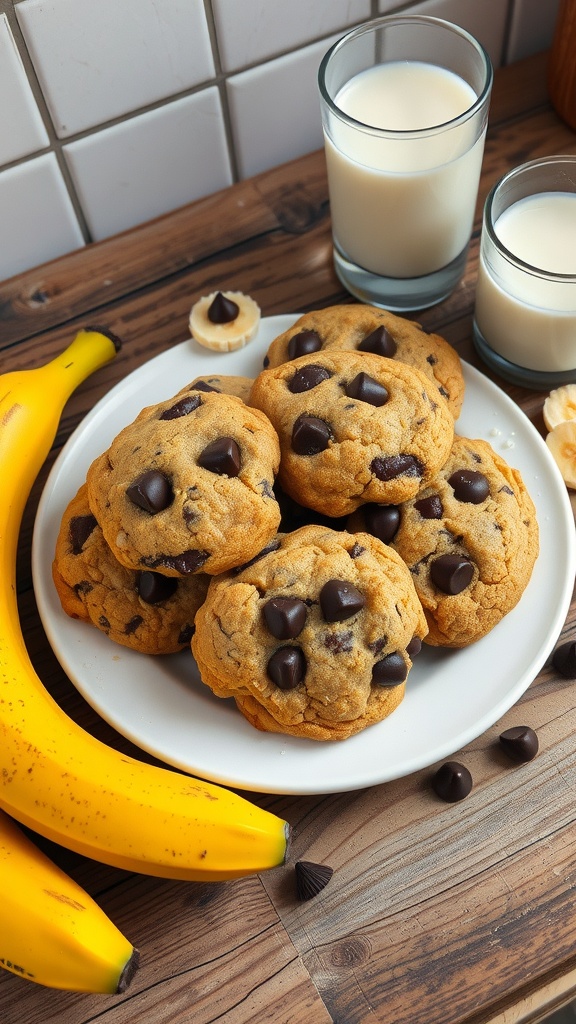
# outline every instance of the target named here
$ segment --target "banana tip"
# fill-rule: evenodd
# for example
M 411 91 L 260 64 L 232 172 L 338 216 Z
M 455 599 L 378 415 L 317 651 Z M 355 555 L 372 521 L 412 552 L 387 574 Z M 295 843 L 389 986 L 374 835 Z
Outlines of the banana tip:
M 133 949 L 130 957 L 124 967 L 120 976 L 115 994 L 120 994 L 124 993 L 131 983 L 140 965 L 140 954 L 137 949 Z
M 88 332 L 96 332 L 102 334 L 106 337 L 113 343 L 116 353 L 118 353 L 122 347 L 122 340 L 107 327 L 100 325 L 90 325 L 84 327 L 84 330 Z

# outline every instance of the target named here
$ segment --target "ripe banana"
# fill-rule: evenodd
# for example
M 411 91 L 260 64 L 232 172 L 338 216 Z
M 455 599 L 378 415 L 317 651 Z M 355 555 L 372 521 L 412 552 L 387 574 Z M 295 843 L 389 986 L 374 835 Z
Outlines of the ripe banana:
M 52 862 L 7 815 L 0 811 L 0 966 L 15 975 L 47 987 L 72 991 L 100 993 L 120 993 L 126 990 L 138 966 L 139 954 L 91 897 Z
M 82 331 L 67 350 L 44 367 L 0 375 L 0 479 L 4 480 L 0 509 L 0 564 L 4 568 L 0 582 L 0 807 L 17 820 L 51 840 L 88 857 L 124 869 L 162 877 L 206 881 L 239 877 L 285 863 L 289 828 L 283 820 L 226 789 L 128 757 L 92 737 L 70 720 L 48 693 L 31 664 L 21 631 L 16 600 L 15 572 L 17 539 L 26 497 L 53 440 L 62 407 L 75 386 L 116 354 L 113 341 L 97 329 Z
M 576 384 L 569 384 L 558 387 L 550 392 L 543 405 L 543 420 L 548 431 L 546 442 L 567 486 L 571 489 L 576 489 Z

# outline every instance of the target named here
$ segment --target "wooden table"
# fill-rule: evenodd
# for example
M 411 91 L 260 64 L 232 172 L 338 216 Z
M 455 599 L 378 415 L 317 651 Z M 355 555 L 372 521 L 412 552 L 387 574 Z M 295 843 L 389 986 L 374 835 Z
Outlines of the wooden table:
M 429 789 L 430 770 L 368 790 L 318 797 L 252 796 L 294 825 L 291 863 L 302 858 L 331 865 L 335 876 L 320 896 L 306 904 L 295 901 L 292 872 L 286 868 L 224 884 L 184 884 L 128 874 L 82 858 L 42 840 L 42 847 L 89 891 L 142 952 L 142 967 L 124 996 L 85 996 L 42 989 L 1 971 L 0 1020 L 4 1024 L 136 1024 L 188 1024 L 275 1021 L 284 1024 L 476 1024 L 538 1021 L 576 994 L 576 687 L 546 664 L 517 707 L 456 756 L 471 769 L 475 784 L 471 796 L 457 805 L 442 804 Z M 323 154 L 314 153 L 138 228 L 0 284 L 1 370 L 38 365 L 60 351 L 86 323 L 105 323 L 125 341 L 121 356 L 86 382 L 68 402 L 51 456 L 33 490 L 23 524 L 18 579 L 24 632 L 34 663 L 50 691 L 74 719 L 111 745 L 146 759 L 92 711 L 63 674 L 46 640 L 35 607 L 29 560 L 34 510 L 53 459 L 82 417 L 108 389 L 140 364 L 185 338 L 191 301 L 221 286 L 245 291 L 256 297 L 265 315 L 301 311 L 351 299 L 341 288 L 331 266 L 330 222 Z M 420 315 L 425 327 L 442 333 L 468 361 L 479 366 L 470 342 L 482 203 L 490 186 L 506 169 L 538 155 L 576 151 L 576 135 L 559 120 L 547 102 L 544 54 L 497 72 L 473 239 L 465 277 L 450 299 Z M 534 726 L 540 738 L 540 755 L 520 770 L 507 768 L 493 752 L 502 728 L 520 723 Z M 543 393 L 505 388 L 541 431 Z M 576 635 L 576 607 L 574 603 L 559 642 Z

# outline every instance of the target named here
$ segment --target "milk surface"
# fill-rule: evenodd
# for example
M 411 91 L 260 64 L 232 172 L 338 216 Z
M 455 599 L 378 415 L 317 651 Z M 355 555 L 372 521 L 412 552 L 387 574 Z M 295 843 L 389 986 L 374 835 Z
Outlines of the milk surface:
M 498 353 L 511 362 L 524 367 L 545 372 L 565 371 L 576 368 L 576 193 L 544 192 L 521 200 L 509 207 L 494 224 L 494 231 L 505 247 L 516 257 L 531 266 L 552 274 L 573 275 L 574 281 L 561 282 L 543 278 L 523 271 L 487 249 L 481 255 L 476 296 L 476 323 L 487 343 Z
M 477 126 L 468 119 L 455 126 L 446 124 L 471 108 L 477 97 L 472 88 L 459 76 L 438 66 L 416 61 L 392 61 L 365 70 L 345 84 L 334 100 L 339 109 L 369 128 L 353 127 L 340 121 L 332 125 L 331 138 L 326 135 L 326 152 L 334 237 L 346 257 L 373 273 L 394 277 L 414 277 L 439 270 L 458 256 L 468 243 L 472 228 L 484 143 L 484 132 L 478 137 Z M 415 138 L 406 138 L 406 132 L 437 128 Z M 370 127 L 390 133 L 385 135 L 370 131 Z

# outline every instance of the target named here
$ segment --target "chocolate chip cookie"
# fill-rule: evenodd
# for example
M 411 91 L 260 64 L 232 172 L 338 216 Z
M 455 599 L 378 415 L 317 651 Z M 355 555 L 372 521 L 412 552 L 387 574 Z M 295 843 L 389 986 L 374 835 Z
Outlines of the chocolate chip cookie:
M 173 653 L 188 648 L 193 634 L 194 617 L 207 592 L 210 577 L 202 573 L 180 580 L 163 576 L 151 570 L 135 571 L 126 568 L 115 559 L 88 504 L 86 487 L 84 484 L 69 504 L 64 514 L 58 536 L 52 570 L 53 579 L 64 611 L 73 618 L 91 623 L 117 643 L 142 653 L 152 655 Z
M 318 740 L 344 739 L 385 718 L 402 702 L 408 674 L 426 631 L 426 623 L 410 573 L 397 553 L 369 535 L 334 531 L 320 526 L 307 526 L 285 535 L 279 535 L 252 564 L 212 579 L 206 600 L 197 613 L 192 648 L 203 681 L 218 697 L 233 697 L 241 713 L 258 729 Z
M 265 367 L 275 367 L 289 360 L 326 350 L 339 349 L 367 352 L 399 360 L 417 368 L 434 384 L 440 394 L 447 402 L 455 420 L 459 416 L 464 398 L 465 386 L 460 359 L 454 348 L 442 336 L 426 333 L 419 324 L 373 306 L 359 304 L 334 306 L 304 314 L 293 326 L 274 340 L 269 347 L 265 361 Z
M 89 505 L 118 561 L 132 569 L 152 569 L 168 576 L 187 576 L 196 572 L 219 573 L 245 561 L 257 553 L 276 532 L 281 514 L 273 492 L 273 484 L 279 461 L 278 437 L 266 416 L 234 396 L 190 386 L 171 399 L 144 409 L 133 423 L 122 429 L 110 446 L 90 467 L 87 476 Z
M 381 523 L 377 533 L 381 538 L 387 521 L 390 543 L 408 565 L 427 618 L 429 631 L 425 642 L 435 646 L 464 647 L 483 637 L 516 605 L 529 581 L 539 548 L 538 528 L 534 506 L 518 471 L 508 466 L 485 441 L 455 437 L 449 458 L 434 480 L 422 488 L 416 497 L 396 508 L 357 510 L 355 522 L 361 529 L 370 529 L 370 521 Z
M 332 349 L 301 357 L 261 372 L 254 382 L 249 401 L 268 416 L 280 437 L 281 461 L 278 479 L 283 490 L 299 504 L 333 517 L 346 515 L 365 502 L 401 502 L 408 499 L 433 478 L 449 454 L 455 423 L 446 403 L 439 398 L 437 390 L 419 370 L 399 361 L 367 353 Z

